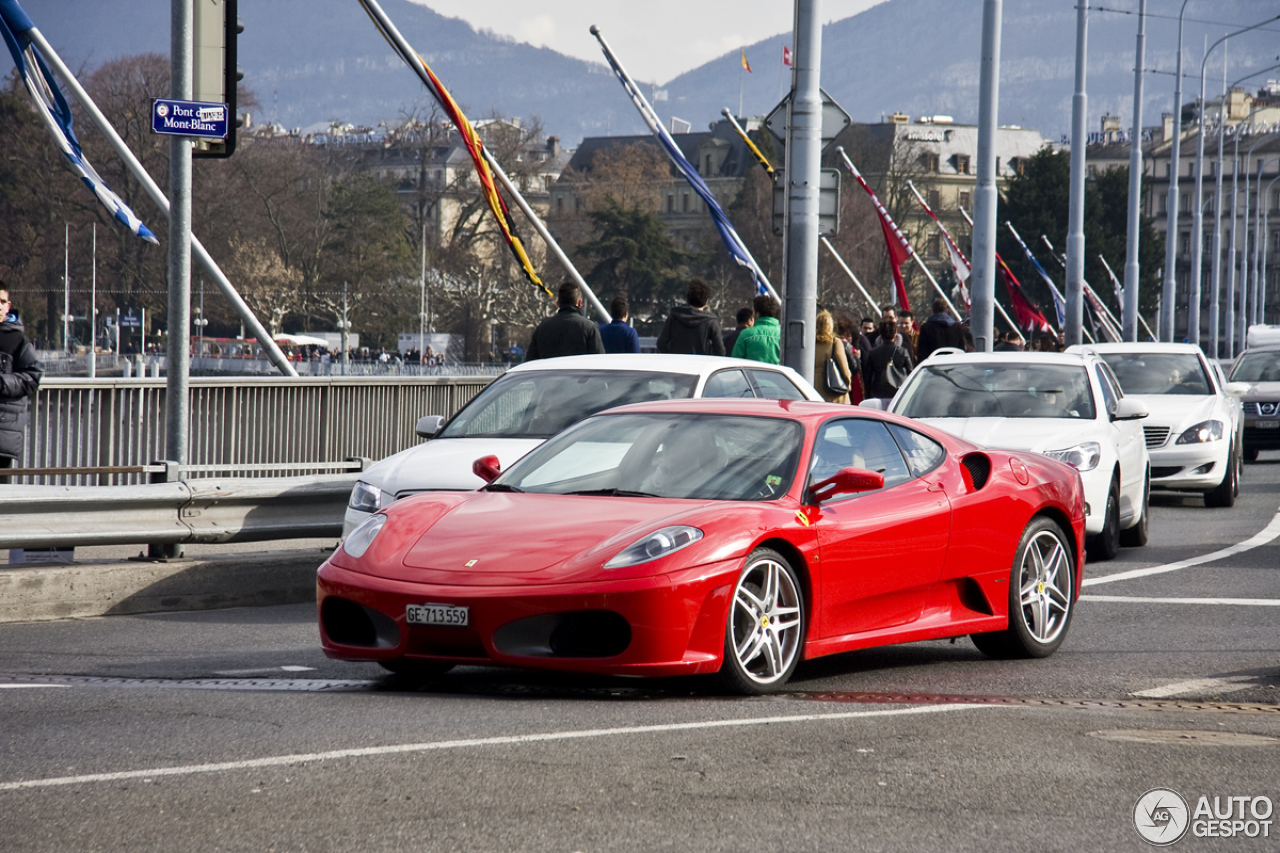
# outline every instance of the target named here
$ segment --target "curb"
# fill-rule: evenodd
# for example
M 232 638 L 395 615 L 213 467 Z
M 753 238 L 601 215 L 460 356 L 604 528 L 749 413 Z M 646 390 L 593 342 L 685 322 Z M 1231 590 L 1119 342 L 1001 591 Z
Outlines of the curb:
M 241 553 L 168 562 L 139 562 L 124 560 L 100 563 L 0 569 L 0 623 L 42 621 L 115 615 L 301 603 L 315 600 L 315 573 L 331 551 L 314 549 Z

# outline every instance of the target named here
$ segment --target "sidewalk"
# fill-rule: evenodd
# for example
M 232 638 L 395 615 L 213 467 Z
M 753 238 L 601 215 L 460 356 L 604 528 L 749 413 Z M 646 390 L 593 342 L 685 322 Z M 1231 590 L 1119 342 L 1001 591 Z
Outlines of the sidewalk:
M 305 539 L 267 542 L 187 546 L 184 558 L 164 563 L 129 559 L 147 551 L 141 546 L 104 546 L 76 548 L 72 564 L 8 564 L 5 553 L 0 551 L 0 622 L 23 622 L 137 613 L 270 605 L 314 601 L 316 570 L 334 549 L 334 539 Z

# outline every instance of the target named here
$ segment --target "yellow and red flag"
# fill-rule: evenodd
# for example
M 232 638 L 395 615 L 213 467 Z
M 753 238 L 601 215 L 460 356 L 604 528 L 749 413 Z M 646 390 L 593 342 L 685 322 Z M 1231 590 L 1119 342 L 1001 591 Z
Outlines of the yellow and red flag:
M 741 49 L 741 65 L 748 73 L 752 73 L 752 70 L 745 55 L 745 49 Z

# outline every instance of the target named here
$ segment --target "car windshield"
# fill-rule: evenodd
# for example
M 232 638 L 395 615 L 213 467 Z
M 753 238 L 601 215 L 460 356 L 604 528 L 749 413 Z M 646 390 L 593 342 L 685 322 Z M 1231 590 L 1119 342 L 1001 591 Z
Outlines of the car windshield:
M 1232 370 L 1230 380 L 1236 382 L 1280 382 L 1280 350 L 1274 351 L 1247 353 L 1243 354 Z
M 966 418 L 979 417 L 1095 419 L 1095 406 L 1087 374 L 1083 366 L 1022 363 L 975 363 L 924 365 L 919 368 L 893 411 L 911 418 Z
M 454 417 L 441 433 L 439 438 L 488 437 L 517 438 L 544 438 L 556 434 L 566 427 L 605 409 L 630 403 L 692 397 L 699 377 L 693 375 L 640 371 L 596 370 L 546 370 L 509 373 L 488 386 Z
M 1198 356 L 1193 353 L 1130 353 L 1106 352 L 1101 356 L 1113 370 L 1125 394 L 1148 395 L 1176 394 L 1181 395 L 1209 395 L 1213 393 L 1211 384 Z
M 551 440 L 519 461 L 488 488 L 551 494 L 582 494 L 740 501 L 773 499 L 786 493 L 794 478 L 802 444 L 803 428 L 792 420 L 765 417 L 671 413 L 604 415 L 589 419 Z

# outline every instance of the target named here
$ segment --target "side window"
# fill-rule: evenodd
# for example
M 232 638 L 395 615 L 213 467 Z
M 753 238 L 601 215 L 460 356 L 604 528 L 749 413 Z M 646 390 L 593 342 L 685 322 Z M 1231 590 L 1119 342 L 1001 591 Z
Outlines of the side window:
M 1106 373 L 1100 365 L 1095 368 L 1104 402 L 1105 412 L 1110 413 L 1114 412 L 1115 405 L 1118 399 L 1117 393 Z
M 779 371 L 749 369 L 748 372 L 758 397 L 769 399 L 801 400 L 806 399 L 804 394 L 789 378 Z
M 919 477 L 936 468 L 945 459 L 946 453 L 944 447 L 932 439 L 916 431 L 897 424 L 890 424 L 889 428 L 907 459 L 913 475 Z
M 741 370 L 733 369 L 718 372 L 709 377 L 703 390 L 702 396 L 708 398 L 750 398 L 754 396 L 751 386 Z
M 839 419 L 823 424 L 815 440 L 810 469 L 810 483 L 824 480 L 843 468 L 850 467 L 862 468 L 883 473 L 886 489 L 911 479 L 911 473 L 900 449 L 883 424 L 869 419 Z

